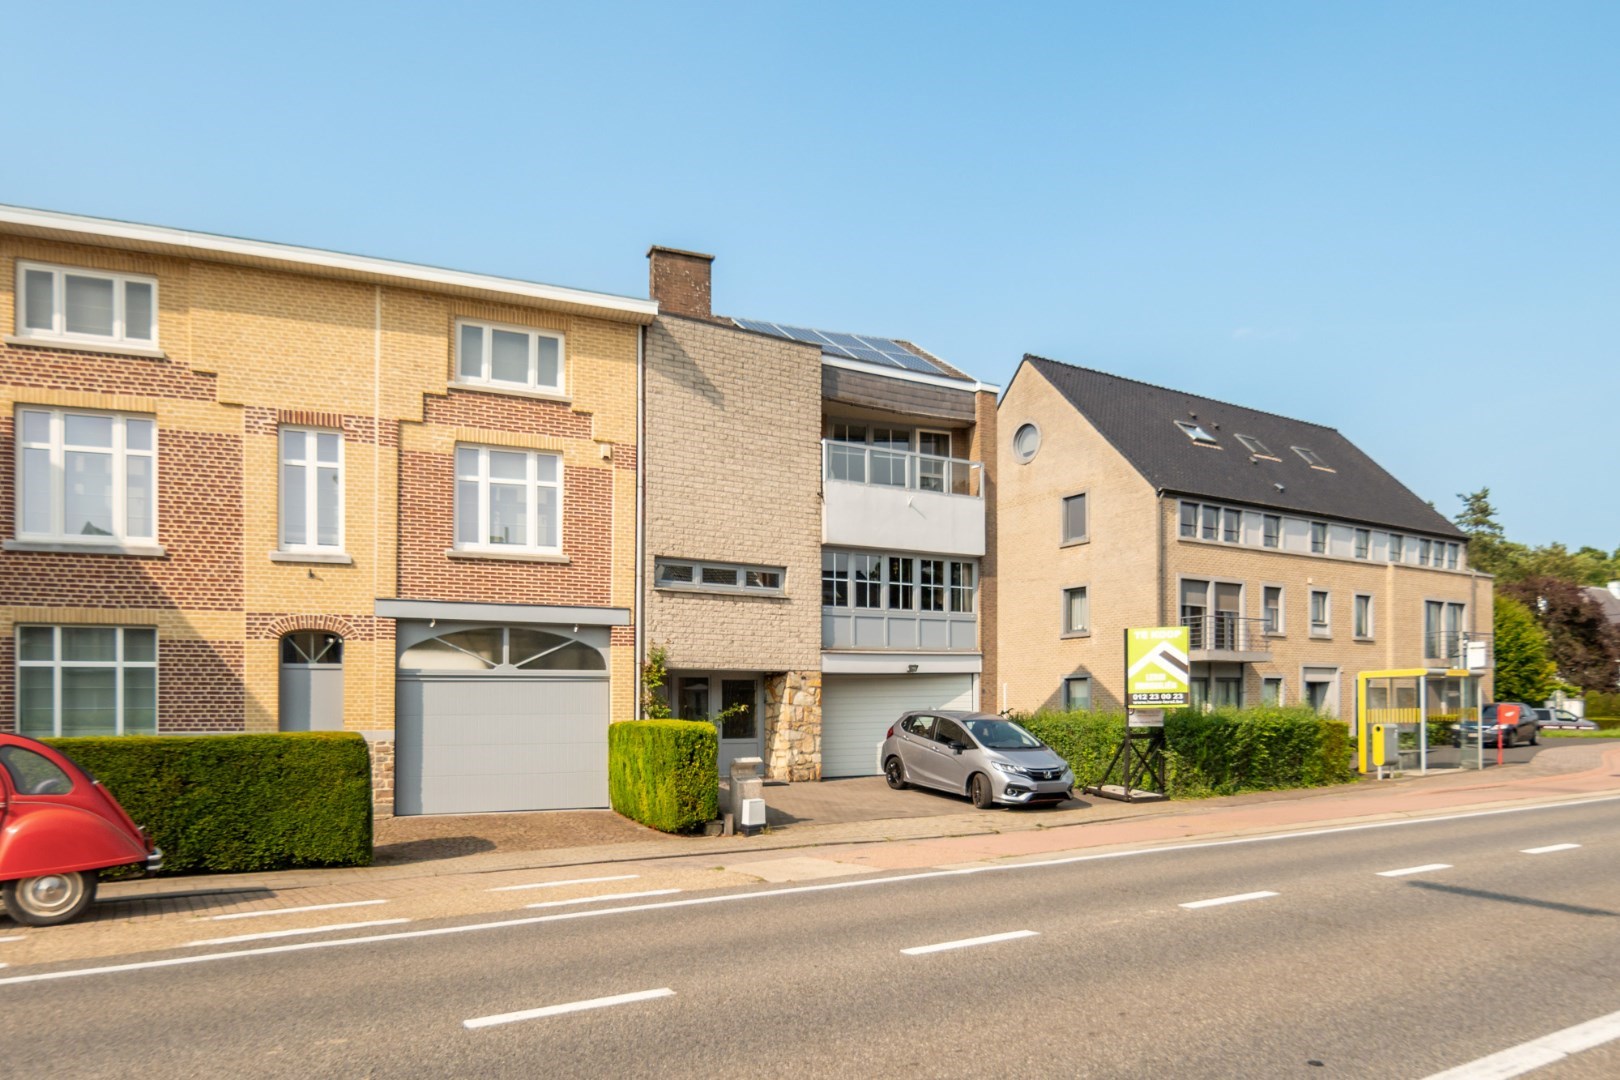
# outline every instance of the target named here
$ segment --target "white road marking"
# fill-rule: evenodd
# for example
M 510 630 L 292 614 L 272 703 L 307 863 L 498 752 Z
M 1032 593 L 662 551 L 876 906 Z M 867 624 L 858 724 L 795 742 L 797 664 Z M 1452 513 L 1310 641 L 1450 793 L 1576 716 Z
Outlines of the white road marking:
M 642 1001 L 674 996 L 674 991 L 669 988 L 656 989 L 574 1002 L 464 1020 L 462 1025 L 468 1029 L 474 1029 Z
M 678 893 L 682 891 L 678 888 L 663 889 L 637 892 L 607 894 L 528 904 L 526 908 L 547 908 L 594 902 L 640 898 Z
M 1199 841 L 1015 863 L 958 867 L 876 878 L 866 878 L 606 908 L 599 908 L 344 939 L 316 941 L 87 968 L 72 969 L 0 978 L 0 986 L 51 981 L 90 975 L 161 968 L 237 958 L 414 939 L 571 920 L 722 903 L 740 902 L 807 893 L 877 887 L 934 879 L 1075 865 L 1098 861 L 1307 838 L 1389 828 L 1438 823 L 1516 813 L 1590 805 L 1620 800 L 1620 794 L 1554 803 L 1351 825 L 1210 841 Z
M 1544 1067 L 1564 1058 L 1620 1038 L 1620 1011 L 1518 1045 L 1497 1053 L 1431 1076 L 1426 1080 L 1507 1080 Z
M 1520 853 L 1535 855 L 1557 852 L 1579 848 L 1581 845 L 1574 843 L 1563 843 L 1545 846 L 1528 849 L 1522 849 Z
M 487 890 L 492 892 L 525 890 L 629 880 L 639 878 L 637 874 L 618 875 L 511 885 L 491 888 Z
M 287 929 L 258 933 L 192 941 L 185 943 L 185 947 L 229 944 L 233 943 L 281 938 L 307 934 L 324 933 L 378 926 L 402 924 L 411 921 L 406 918 L 347 923 L 313 927 Z
M 1257 891 L 1179 904 L 1184 909 L 1198 909 L 1272 897 L 1280 895 L 1273 891 Z
M 380 905 L 389 902 L 383 899 L 366 900 L 257 911 L 234 913 L 211 916 L 211 920 L 218 921 L 263 917 L 307 912 L 364 906 Z
M 1037 932 L 1029 930 L 1020 930 L 923 946 L 901 949 L 900 952 L 905 955 L 921 955 L 1029 937 L 1038 936 Z
M 1376 876 L 1391 877 L 1396 877 L 1441 870 L 1453 868 L 1451 864 L 1434 863 L 1393 870 L 1378 872 Z

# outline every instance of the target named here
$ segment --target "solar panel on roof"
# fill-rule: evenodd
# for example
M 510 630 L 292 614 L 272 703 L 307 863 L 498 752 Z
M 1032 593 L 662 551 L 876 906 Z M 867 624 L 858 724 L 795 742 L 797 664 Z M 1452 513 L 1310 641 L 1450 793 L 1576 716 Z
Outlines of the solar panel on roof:
M 757 320 L 734 318 L 733 322 L 742 328 L 786 339 L 814 344 L 820 347 L 824 355 L 854 359 L 873 364 L 932 374 L 943 373 L 936 365 L 912 352 L 893 339 L 839 332 L 827 332 Z
M 779 337 L 784 336 L 774 324 L 757 320 L 734 318 L 733 321 L 740 327 L 751 331 L 768 334 Z

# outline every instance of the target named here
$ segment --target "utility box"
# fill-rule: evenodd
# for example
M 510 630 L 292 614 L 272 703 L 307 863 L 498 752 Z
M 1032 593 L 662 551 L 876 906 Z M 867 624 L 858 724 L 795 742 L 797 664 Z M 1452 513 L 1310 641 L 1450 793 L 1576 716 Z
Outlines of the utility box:
M 1371 729 L 1371 740 L 1370 747 L 1373 764 L 1376 768 L 1378 777 L 1382 778 L 1386 769 L 1393 773 L 1399 771 L 1400 759 L 1400 749 L 1399 744 L 1400 730 L 1398 724 L 1372 724 Z
M 735 829 L 748 835 L 765 825 L 765 803 L 763 797 L 763 760 L 757 757 L 736 758 L 730 763 L 729 810 Z

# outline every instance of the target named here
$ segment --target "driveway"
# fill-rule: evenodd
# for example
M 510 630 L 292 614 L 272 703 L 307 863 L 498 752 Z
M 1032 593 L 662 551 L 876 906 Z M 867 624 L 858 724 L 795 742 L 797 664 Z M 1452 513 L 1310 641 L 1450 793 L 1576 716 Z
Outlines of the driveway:
M 890 789 L 883 777 L 873 776 L 793 784 L 767 783 L 763 793 L 767 808 L 767 822 L 774 829 L 784 829 L 803 824 L 822 825 L 908 818 L 920 818 L 973 813 L 972 805 L 968 798 L 920 788 L 898 791 Z M 988 815 L 996 813 L 1042 814 L 1047 808 L 1035 807 L 983 812 Z M 1072 809 L 1086 804 L 1072 799 L 1057 806 Z

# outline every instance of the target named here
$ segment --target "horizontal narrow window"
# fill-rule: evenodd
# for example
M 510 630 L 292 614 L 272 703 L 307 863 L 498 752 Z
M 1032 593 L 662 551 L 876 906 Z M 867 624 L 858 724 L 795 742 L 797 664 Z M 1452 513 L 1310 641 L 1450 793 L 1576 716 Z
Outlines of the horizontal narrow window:
M 144 349 L 156 347 L 157 281 L 150 277 L 66 268 L 18 262 L 17 336 L 103 343 L 128 343 Z
M 781 593 L 785 572 L 782 568 L 710 563 L 697 561 L 659 558 L 655 562 L 655 585 L 660 588 L 728 593 Z
M 456 347 L 456 372 L 458 382 L 557 393 L 562 393 L 564 383 L 564 337 L 555 332 L 461 321 L 457 326 Z

